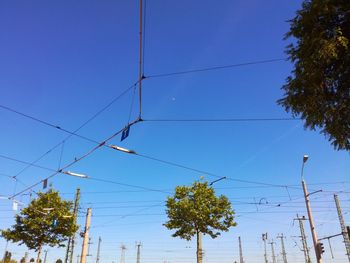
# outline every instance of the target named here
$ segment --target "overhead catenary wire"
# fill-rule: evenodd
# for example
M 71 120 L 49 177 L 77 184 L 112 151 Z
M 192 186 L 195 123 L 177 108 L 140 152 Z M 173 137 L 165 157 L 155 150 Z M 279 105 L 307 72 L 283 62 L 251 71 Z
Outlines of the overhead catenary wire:
M 199 119 L 198 118 L 194 119 L 140 119 L 140 121 L 145 122 L 261 122 L 268 121 L 266 122 L 273 121 L 297 121 L 302 119 L 300 118 L 295 118 L 282 117 L 278 118 L 217 118 L 207 119 L 205 118 Z M 80 129 L 84 127 L 88 122 L 86 122 L 77 129 L 73 131 L 71 131 L 63 127 L 41 119 L 14 109 L 0 104 L 0 107 L 9 111 L 27 118 L 42 124 L 69 134 L 69 136 L 63 140 L 44 154 L 47 154 L 59 146 L 66 141 L 72 136 L 75 136 L 82 139 L 95 143 L 98 141 L 81 135 L 77 133 Z M 129 114 L 129 120 L 130 118 L 130 112 Z
M 198 169 L 190 167 L 180 164 L 173 162 L 168 161 L 153 157 L 135 152 L 134 154 L 144 158 L 150 159 L 154 161 L 160 162 L 165 164 L 181 168 L 203 174 L 209 175 L 217 178 L 221 178 L 223 176 L 212 173 Z M 286 187 L 286 185 L 280 185 L 268 183 L 252 181 L 244 180 L 240 179 L 236 179 L 228 177 L 227 179 L 239 182 L 254 184 L 269 186 L 274 187 Z M 98 145 L 101 144 L 97 141 L 67 130 L 68 129 L 61 129 L 63 128 L 59 129 L 70 134 L 71 135 L 78 136 L 78 137 L 96 144 Z M 48 125 L 52 127 L 57 127 L 55 125 L 30 116 L 24 113 L 23 116 L 29 117 L 30 119 L 37 120 L 41 123 Z M 40 168 L 42 168 L 41 167 L 37 165 L 33 165 L 33 163 L 27 163 L 23 162 L 29 166 L 34 166 Z M 23 114 L 17 111 L 13 111 L 20 114 L 22 115 Z M 298 189 L 301 187 L 290 187 L 293 188 Z M 133 123 L 133 124 L 140 121 L 142 120 L 138 120 Z M 101 146 L 105 146 L 109 147 L 110 146 L 104 145 Z M 52 168 L 51 171 L 53 171 Z
M 303 120 L 300 118 L 290 118 L 286 117 L 284 118 L 222 118 L 202 119 L 154 119 L 148 118 L 142 120 L 145 122 L 262 122 L 283 121 L 296 121 Z
M 156 189 L 122 183 L 110 180 L 92 177 L 88 176 L 87 179 L 97 181 L 116 184 L 118 185 L 130 187 L 148 191 L 160 192 L 169 194 L 171 193 L 168 189 L 161 190 L 163 189 Z M 47 171 L 54 172 L 54 174 L 61 173 L 66 169 L 71 166 L 71 165 L 67 165 L 59 170 L 55 170 L 55 169 L 39 165 L 33 165 L 33 167 L 39 168 Z M 189 169 L 196 172 L 209 174 L 214 176 L 215 174 L 208 173 L 204 171 L 196 169 L 170 162 L 164 161 L 159 159 L 155 159 L 157 160 L 162 162 L 162 163 L 166 162 L 167 164 L 176 165 L 176 167 L 180 167 L 185 169 Z M 104 146 L 107 140 L 101 143 L 95 147 L 87 153 L 80 157 L 76 159 L 72 162 L 72 165 L 76 163 L 89 155 L 98 148 Z M 233 180 L 237 180 L 241 182 L 247 183 L 258 184 L 263 184 L 264 187 L 281 187 L 280 185 L 269 184 L 261 182 L 248 181 L 244 180 L 236 179 L 230 179 Z M 24 164 L 30 164 L 28 162 L 4 155 L 0 155 L 0 159 L 1 158 L 13 161 Z M 50 176 L 40 181 L 37 185 L 47 179 L 51 178 Z M 145 157 L 147 155 L 140 155 L 141 157 Z M 283 187 L 290 187 L 287 185 L 283 185 Z M 154 158 L 148 156 L 146 158 Z M 295 189 L 297 187 L 291 186 Z M 240 187 L 235 187 L 238 188 Z
M 213 173 L 198 169 L 187 166 L 173 162 L 154 157 L 139 153 L 135 152 L 134 155 L 135 155 L 148 159 L 162 163 L 176 167 L 177 167 L 195 172 L 208 175 L 217 178 L 221 178 L 222 176 Z M 235 179 L 227 176 L 227 180 L 229 180 L 246 183 L 264 185 L 268 186 L 285 187 L 285 185 L 279 185 L 268 183 L 258 182 L 240 179 Z M 91 139 L 85 136 L 80 135 L 75 132 L 72 132 L 66 129 L 60 128 L 60 130 L 67 133 L 71 136 L 73 135 L 88 141 L 99 145 L 100 144 L 97 140 Z M 50 127 L 54 127 L 56 126 L 52 124 L 44 121 L 40 121 L 40 123 L 46 124 L 45 123 L 49 124 Z M 130 126 L 138 122 L 142 121 L 141 119 L 137 119 L 137 120 L 130 124 L 129 123 Z M 103 146 L 110 147 L 106 145 L 105 145 L 101 145 Z M 30 118 L 33 119 L 38 119 L 36 118 Z M 301 188 L 299 187 L 293 187 L 296 188 Z
M 29 115 L 18 111 L 6 106 L 0 104 L 0 108 L 7 110 L 22 116 L 33 120 L 38 122 L 56 129 L 61 130 L 65 132 L 69 134 L 68 136 L 58 143 L 56 144 L 43 154 L 36 159 L 21 170 L 15 175 L 15 178 L 21 174 L 36 163 L 38 162 L 47 155 L 57 148 L 63 143 L 71 138 L 71 136 L 75 135 L 76 137 L 76 133 L 97 117 L 106 110 L 118 100 L 122 97 L 138 83 L 138 81 L 123 91 L 115 97 L 107 104 L 99 110 L 93 115 L 84 122 L 76 129 L 72 132 L 69 131 L 64 129 L 64 131 L 59 125 L 55 125 L 39 119 L 35 117 Z
M 202 174 L 208 175 L 217 178 L 222 178 L 222 176 L 217 174 L 198 169 L 187 166 L 173 162 L 168 161 L 153 157 L 135 152 L 132 154 L 144 158 L 149 159 L 155 161 L 172 166 L 192 171 L 197 173 Z M 280 184 L 275 184 L 255 181 L 240 179 L 233 178 L 226 176 L 226 179 L 229 180 L 244 183 L 259 185 L 274 187 L 284 188 L 288 187 L 292 189 L 300 189 L 300 187 L 295 186 L 291 186 Z M 95 150 L 103 146 L 107 147 L 111 147 L 107 145 L 105 140 L 104 142 L 100 143 L 94 148 Z M 51 171 L 57 171 L 55 170 L 50 168 L 44 167 L 37 165 L 34 166 L 36 167 Z M 72 164 L 67 167 L 62 168 L 61 170 L 63 170 L 69 167 L 81 159 L 81 157 L 72 162 Z M 15 161 L 17 160 L 13 158 L 0 155 L 0 157 L 1 157 Z M 113 138 L 118 134 L 124 130 L 122 129 L 116 134 L 114 134 Z M 18 160 L 24 164 L 28 163 L 23 161 Z M 140 120 L 135 120 L 133 124 L 138 122 Z M 106 140 L 110 140 L 111 138 L 110 138 Z M 48 179 L 51 177 L 47 178 Z
M 111 180 L 103 179 L 92 177 L 88 177 L 87 179 L 95 181 L 109 183 L 118 185 L 123 186 L 139 189 L 147 191 L 158 192 L 169 194 L 171 193 L 171 192 L 163 190 L 158 189 L 150 188 L 147 187 L 130 184 L 122 183 Z
M 169 165 L 196 172 L 202 174 L 210 175 L 217 178 L 221 178 L 222 176 L 202 170 L 186 166 L 176 163 L 163 160 L 134 152 L 134 155 L 137 155 L 141 157 L 149 159 Z M 301 187 L 278 184 L 274 184 L 262 182 L 252 181 L 227 177 L 227 180 L 230 180 L 239 182 L 259 185 L 271 187 L 288 188 L 295 189 L 299 189 Z M 27 164 L 27 162 L 23 161 L 10 157 L 5 156 L 0 154 L 0 157 L 14 161 L 17 161 L 21 163 Z M 110 138 L 96 146 L 93 151 L 103 146 L 110 147 L 106 143 L 106 141 L 112 139 Z M 59 172 L 51 168 L 35 165 L 35 167 L 55 172 L 56 175 Z M 81 159 L 86 157 L 83 156 L 73 161 L 68 167 L 66 166 L 60 170 L 63 170 L 69 167 Z M 169 193 L 169 192 L 157 189 L 152 189 L 152 191 L 160 191 Z M 114 134 L 112 138 L 121 132 L 124 129 L 122 129 L 115 134 Z M 98 180 L 103 181 L 104 179 L 93 178 L 93 180 Z M 34 185 L 36 186 L 41 183 L 43 180 Z M 340 193 L 347 193 L 344 191 L 340 191 Z M 326 192 L 335 192 L 333 191 L 323 191 Z M 139 189 L 150 190 L 144 188 Z M 137 119 L 134 123 L 138 122 Z M 45 179 L 52 178 L 49 177 Z M 106 182 L 109 180 L 105 180 Z
M 72 132 L 68 132 L 69 134 L 66 138 L 51 148 L 42 155 L 33 161 L 32 163 L 25 167 L 15 175 L 17 177 L 31 166 L 31 164 L 35 164 L 48 154 L 54 150 L 67 140 L 73 135 L 103 112 L 113 104 L 117 100 L 124 95 L 137 84 L 139 84 L 139 88 L 140 94 L 139 93 L 140 105 L 140 114 L 139 118 L 141 119 L 141 106 L 142 102 L 141 100 L 142 96 L 141 91 L 142 85 L 140 85 L 142 81 L 145 77 L 143 74 L 143 68 L 141 67 L 143 64 L 142 60 L 143 54 L 144 54 L 141 47 L 140 50 L 140 61 L 139 80 L 116 97 L 109 103 L 91 117 L 75 130 Z M 244 66 L 258 64 L 268 63 L 285 60 L 281 58 L 279 59 L 275 59 L 256 61 L 243 63 L 212 67 L 203 68 L 192 70 L 183 71 L 161 74 L 149 75 L 148 78 L 153 77 L 160 77 L 164 76 L 184 74 L 213 70 L 223 69 L 227 68 Z M 39 119 L 17 111 L 3 105 L 0 105 L 1 108 L 9 110 L 23 116 L 39 122 L 43 124 L 47 125 L 59 130 L 63 130 L 60 126 L 49 123 Z M 142 35 L 142 6 L 140 7 L 140 32 Z M 140 47 L 142 46 L 142 39 L 140 36 Z M 142 2 L 141 0 L 141 6 Z
M 58 171 L 56 170 L 55 169 L 43 166 L 42 165 L 32 164 L 29 162 L 17 159 L 18 158 L 15 158 L 1 154 L 0 153 L 0 158 L 6 159 L 12 161 L 20 163 L 27 165 L 31 164 L 31 166 L 41 169 L 49 171 Z M 14 179 L 16 179 L 16 177 L 12 176 L 10 176 Z
M 106 141 L 112 139 L 110 138 L 105 141 L 99 144 L 90 151 L 84 155 L 76 159 L 68 165 L 62 168 L 58 171 L 54 169 L 47 167 L 35 165 L 35 167 L 54 172 L 55 175 L 61 172 L 77 162 L 81 160 L 89 155 L 94 151 L 99 148 L 106 145 Z M 139 154 L 139 156 L 157 161 L 163 163 L 189 170 L 202 174 L 206 174 L 217 178 L 221 176 L 215 174 L 193 168 L 175 163 L 162 160 L 145 155 Z M 266 183 L 262 182 L 244 180 L 227 177 L 227 179 L 244 183 L 254 184 L 272 187 L 277 187 L 281 188 L 290 187 L 287 185 L 283 185 Z M 4 158 L 10 160 L 25 164 L 29 164 L 27 162 L 10 157 L 2 155 L 0 155 L 0 158 Z M 91 180 L 108 182 L 122 185 L 121 184 L 110 180 L 101 179 L 92 177 L 90 177 Z M 138 187 L 139 189 L 155 191 L 169 193 L 169 191 L 167 191 L 142 187 Z M 50 179 L 52 177 L 50 176 L 35 184 L 33 187 L 39 184 L 46 179 Z M 298 189 L 300 188 L 292 186 L 291 189 Z M 120 133 L 123 129 L 118 132 Z M 123 184 L 126 186 L 128 184 Z M 137 153 L 134 154 L 138 155 Z
M 144 77 L 146 78 L 154 78 L 167 77 L 171 76 L 188 74 L 195 73 L 210 71 L 226 69 L 254 65 L 271 63 L 276 62 L 287 61 L 287 59 L 285 58 L 276 58 L 274 59 L 260 60 L 248 62 L 239 63 L 235 64 L 231 64 L 219 66 L 204 67 L 202 68 L 192 69 L 180 71 L 170 72 L 169 73 L 151 74 Z
M 172 166 L 192 171 L 197 173 L 202 174 L 208 175 L 217 178 L 221 178 L 224 176 L 209 172 L 180 164 L 173 162 L 164 160 L 146 155 L 142 154 L 136 152 L 135 155 L 148 159 L 162 163 Z M 260 182 L 241 179 L 232 178 L 227 176 L 225 176 L 227 180 L 251 184 L 262 185 L 266 186 L 279 187 L 286 187 L 286 185 L 275 184 L 269 183 Z M 300 187 L 291 187 L 295 189 L 300 189 Z
M 11 198 L 13 198 L 29 190 L 43 182 L 45 180 L 47 180 L 55 176 L 62 171 L 70 167 L 76 163 L 84 159 L 90 155 L 98 149 L 105 145 L 108 141 L 112 139 L 121 133 L 124 129 L 125 128 L 122 128 L 100 143 L 96 146 L 94 147 L 84 154 L 77 158 L 76 158 L 72 161 L 66 165 L 58 171 L 56 171 L 52 174 L 45 178 L 30 186 L 19 192 L 18 192 L 11 196 Z M 140 120 L 136 120 L 132 122 L 131 125 L 136 123 Z

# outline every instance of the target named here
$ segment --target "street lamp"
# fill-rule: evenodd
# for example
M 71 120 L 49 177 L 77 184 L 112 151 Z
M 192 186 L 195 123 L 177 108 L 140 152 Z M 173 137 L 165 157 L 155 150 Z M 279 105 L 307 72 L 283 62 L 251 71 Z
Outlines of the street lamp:
M 303 155 L 303 160 L 301 172 L 302 186 L 304 194 L 305 202 L 309 220 L 310 228 L 312 236 L 315 251 L 317 263 L 322 263 L 322 253 L 320 253 L 319 246 L 320 248 L 320 243 L 318 239 L 316 230 L 311 209 L 309 196 L 310 196 L 307 189 L 306 182 L 304 181 L 303 174 L 304 166 L 307 161 L 309 157 L 308 155 Z
M 213 181 L 209 184 L 211 186 L 215 183 L 220 181 L 226 179 L 226 176 L 224 176 L 220 178 Z
M 304 155 L 303 158 L 303 160 L 301 172 L 301 177 L 302 181 L 303 179 L 304 175 L 303 177 L 304 166 L 307 161 L 309 157 L 308 155 Z

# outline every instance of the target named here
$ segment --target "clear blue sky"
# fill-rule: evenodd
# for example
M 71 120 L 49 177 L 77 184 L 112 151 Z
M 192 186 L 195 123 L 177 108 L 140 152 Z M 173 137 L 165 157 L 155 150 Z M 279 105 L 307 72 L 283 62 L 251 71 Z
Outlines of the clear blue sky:
M 138 79 L 138 1 L 35 1 L 1 1 L 0 9 L 0 104 L 71 130 L 77 128 Z M 129 138 L 120 143 L 118 137 L 111 142 L 144 154 L 232 178 L 276 184 L 299 186 L 301 162 L 304 153 L 311 155 L 304 172 L 312 190 L 325 190 L 312 196 L 316 222 L 320 237 L 340 233 L 332 192 L 346 190 L 339 194 L 347 222 L 349 222 L 349 179 L 350 165 L 348 153 L 335 151 L 324 136 L 315 131 L 305 131 L 301 121 L 278 122 L 196 123 L 140 123 L 132 127 Z M 300 5 L 302 1 L 253 1 L 212 0 L 171 1 L 147 0 L 144 72 L 146 76 L 184 70 L 285 57 L 283 35 L 288 29 L 288 22 Z M 143 115 L 144 119 L 175 118 L 277 118 L 290 117 L 275 101 L 283 95 L 280 89 L 291 69 L 289 62 L 282 61 L 273 63 L 169 77 L 145 79 L 143 83 Z M 136 260 L 135 241 L 142 241 L 142 262 L 195 262 L 195 243 L 171 238 L 171 233 L 162 226 L 166 219 L 163 207 L 167 194 L 140 190 L 133 188 L 59 175 L 49 182 L 68 199 L 73 199 L 75 188 L 80 187 L 82 192 L 80 224 L 88 206 L 93 208 L 91 256 L 88 263 L 95 262 L 98 235 L 102 238 L 101 262 L 119 262 L 121 244 L 127 245 L 127 263 Z M 279 233 L 285 233 L 288 257 L 291 262 L 303 262 L 303 254 L 295 245 L 299 231 L 293 220 L 297 214 L 306 215 L 300 188 L 267 187 L 226 180 L 216 184 L 217 192 L 229 196 L 236 211 L 238 226 L 214 241 L 204 237 L 205 262 L 231 262 L 238 259 L 238 235 L 242 237 L 246 261 L 254 263 L 263 260 L 262 232 L 267 232 L 274 240 Z M 106 149 L 100 149 L 86 159 L 71 167 L 71 171 L 117 182 L 170 191 L 180 184 L 189 184 L 199 178 L 201 174 Z M 31 162 L 65 138 L 67 134 L 0 108 L 1 127 L 0 154 Z M 133 94 L 132 89 L 95 119 L 78 132 L 82 135 L 100 141 L 127 124 Z M 73 136 L 63 146 L 62 165 L 67 163 L 89 150 L 95 145 Z M 17 177 L 27 186 L 47 177 L 51 172 L 32 167 Z M 9 227 L 13 222 L 12 203 L 0 199 L 0 228 Z M 346 262 L 345 251 L 341 238 L 334 238 L 333 243 L 335 259 L 332 261 L 328 247 L 325 255 L 326 262 Z M 5 176 L 0 176 L 1 195 L 8 196 L 25 188 Z M 0 158 L 0 174 L 15 175 L 25 165 Z M 56 169 L 59 163 L 61 147 L 44 157 L 38 164 Z M 64 249 L 49 248 L 48 263 L 64 256 Z M 26 247 L 9 246 L 16 259 L 23 257 Z M 270 205 L 287 202 L 280 207 L 249 204 L 259 202 L 263 197 Z M 137 116 L 138 102 L 136 98 L 131 113 L 132 120 Z M 23 202 L 28 202 L 28 195 L 17 197 Z M 276 252 L 280 258 L 280 243 L 276 244 Z M 0 239 L 0 249 L 5 248 L 5 241 Z M 81 239 L 75 255 L 80 254 Z M 205 175 L 207 181 L 216 179 Z

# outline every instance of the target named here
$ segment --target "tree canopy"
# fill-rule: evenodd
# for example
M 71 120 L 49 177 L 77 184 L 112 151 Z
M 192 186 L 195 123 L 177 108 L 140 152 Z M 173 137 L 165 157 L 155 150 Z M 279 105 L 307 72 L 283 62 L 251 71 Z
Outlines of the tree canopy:
M 325 135 L 336 149 L 350 150 L 350 31 L 350 0 L 304 0 L 301 8 L 290 22 L 290 30 L 286 35 L 286 39 L 292 37 L 294 42 L 287 46 L 286 52 L 294 66 L 292 73 L 287 79 L 283 89 L 285 93 L 283 98 L 277 102 L 295 116 L 300 116 L 305 122 L 305 128 L 318 129 Z
M 29 205 L 21 210 L 19 214 L 15 216 L 15 223 L 11 228 L 2 231 L 2 236 L 7 240 L 24 244 L 30 249 L 40 252 L 41 248 L 45 245 L 62 247 L 64 242 L 77 231 L 78 228 L 75 222 L 72 211 L 72 202 L 63 200 L 60 197 L 57 191 L 51 189 L 45 193 L 38 193 L 38 197 L 32 200 Z
M 176 229 L 176 230 L 173 236 L 189 240 L 199 232 L 205 234 L 209 234 L 213 239 L 220 235 L 220 231 L 228 231 L 230 227 L 235 226 L 234 217 L 234 212 L 228 199 L 228 198 L 222 195 L 217 197 L 213 188 L 209 186 L 207 182 L 196 182 L 191 186 L 180 186 L 176 187 L 174 197 L 168 197 L 166 204 L 167 208 L 166 212 L 169 218 L 168 222 L 163 225 L 169 229 Z

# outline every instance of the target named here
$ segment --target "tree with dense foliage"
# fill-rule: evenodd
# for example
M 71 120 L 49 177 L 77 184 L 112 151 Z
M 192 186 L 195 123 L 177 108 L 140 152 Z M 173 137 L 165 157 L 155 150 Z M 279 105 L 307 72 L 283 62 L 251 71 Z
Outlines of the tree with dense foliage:
M 2 260 L 0 260 L 0 263 L 17 263 L 17 261 L 13 259 L 11 259 L 11 255 L 12 257 L 11 253 L 9 253 L 9 257 L 6 257 L 4 261 Z
M 5 263 L 10 261 L 12 256 L 12 253 L 8 251 L 5 251 L 4 260 Z
M 350 0 L 304 0 L 301 8 L 290 22 L 290 29 L 285 38 L 293 37 L 295 41 L 287 46 L 286 52 L 294 66 L 292 73 L 287 79 L 283 89 L 285 93 L 283 98 L 277 102 L 295 116 L 300 116 L 305 122 L 305 127 L 313 130 L 318 129 L 325 135 L 336 149 L 350 150 L 350 26 Z
M 39 263 L 41 251 L 44 245 L 63 247 L 63 243 L 76 232 L 78 228 L 75 222 L 72 211 L 72 202 L 68 201 L 62 200 L 57 191 L 51 189 L 45 193 L 39 193 L 37 198 L 33 199 L 27 207 L 22 209 L 20 213 L 16 215 L 15 222 L 11 229 L 3 230 L 2 235 L 5 239 L 14 242 L 19 242 L 20 245 L 25 244 L 30 249 L 32 249 L 38 252 L 38 254 L 36 262 Z
M 5 251 L 4 257 L 3 260 L 0 260 L 0 263 L 17 263 L 17 261 L 12 259 L 12 253 L 8 251 Z
M 201 253 L 202 249 L 199 240 L 201 234 L 208 234 L 211 238 L 215 238 L 219 236 L 221 231 L 228 231 L 230 227 L 236 226 L 234 219 L 234 212 L 232 209 L 231 204 L 227 197 L 222 195 L 217 197 L 213 188 L 209 186 L 207 182 L 200 182 L 196 181 L 190 186 L 176 186 L 174 197 L 168 197 L 166 203 L 167 209 L 166 211 L 169 221 L 163 225 L 171 230 L 176 229 L 175 233 L 171 236 L 175 237 L 179 237 L 186 240 L 191 240 L 195 235 L 197 239 L 197 262 L 201 262 L 202 257 Z

